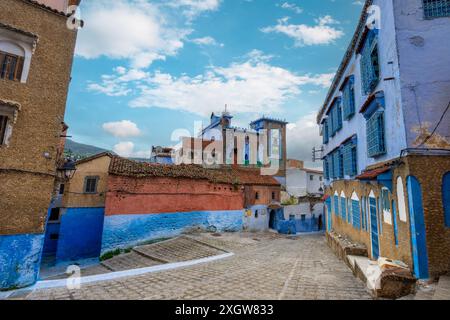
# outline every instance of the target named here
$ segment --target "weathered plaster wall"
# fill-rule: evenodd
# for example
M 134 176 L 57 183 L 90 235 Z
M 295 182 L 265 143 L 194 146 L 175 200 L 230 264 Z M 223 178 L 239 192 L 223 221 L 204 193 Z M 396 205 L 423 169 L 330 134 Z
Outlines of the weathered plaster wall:
M 244 220 L 244 229 L 251 231 L 265 231 L 269 229 L 269 221 L 270 217 L 269 212 L 270 211 L 267 207 L 267 205 L 255 205 L 248 209 L 246 212 Z
M 450 102 L 450 47 L 448 43 L 448 36 L 450 32 L 450 17 L 431 19 L 424 19 L 422 0 L 395 0 L 394 9 L 396 21 L 396 34 L 400 59 L 401 91 L 403 102 L 403 111 L 405 115 L 407 143 L 409 147 L 418 147 L 434 129 L 447 106 Z M 450 112 L 448 112 L 442 123 L 432 138 L 424 145 L 431 148 L 450 148 Z
M 182 212 L 205 211 L 238 210 L 242 210 L 244 207 L 243 193 L 232 185 L 220 184 L 212 184 L 205 180 L 178 179 L 168 178 L 135 178 L 110 175 L 108 182 L 108 190 L 106 198 L 106 215 L 139 214 L 159 213 Z
M 232 210 L 228 211 L 212 211 L 182 212 L 159 214 L 140 214 L 136 215 L 130 214 L 105 216 L 102 246 L 102 253 L 119 248 L 128 248 L 149 240 L 176 236 L 191 228 L 200 227 L 211 230 L 224 231 L 237 231 L 242 230 L 244 213 L 244 210 Z
M 69 208 L 71 207 L 78 208 L 82 207 L 91 208 L 98 207 L 102 208 L 105 207 L 106 192 L 108 185 L 108 171 L 111 160 L 110 156 L 105 156 L 85 162 L 76 165 L 76 170 L 77 169 L 73 177 L 66 186 L 63 201 L 63 207 Z M 85 178 L 91 176 L 97 176 L 99 177 L 96 194 L 85 194 L 84 191 Z
M 28 234 L 26 235 L 18 235 L 0 236 L 0 290 L 7 289 L 11 289 L 25 287 L 34 284 L 38 277 L 42 248 L 44 240 L 44 234 Z

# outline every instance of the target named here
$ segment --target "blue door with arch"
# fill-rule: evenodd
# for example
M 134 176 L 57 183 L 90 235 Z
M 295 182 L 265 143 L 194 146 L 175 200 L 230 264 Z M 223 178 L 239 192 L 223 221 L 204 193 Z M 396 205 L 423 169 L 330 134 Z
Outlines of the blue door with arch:
M 443 203 L 444 211 L 445 225 L 446 227 L 450 227 L 450 172 L 447 172 L 444 176 L 442 186 L 442 191 Z
M 409 176 L 407 179 L 408 199 L 410 219 L 411 241 L 415 276 L 420 279 L 425 279 L 429 278 L 428 263 L 428 258 L 426 242 L 426 235 L 421 187 L 419 181 L 413 176 Z
M 376 198 L 370 197 L 369 198 L 370 222 L 371 222 L 371 235 L 372 251 L 372 255 L 374 259 L 378 259 L 379 257 L 379 238 L 378 229 L 377 208 L 377 203 Z

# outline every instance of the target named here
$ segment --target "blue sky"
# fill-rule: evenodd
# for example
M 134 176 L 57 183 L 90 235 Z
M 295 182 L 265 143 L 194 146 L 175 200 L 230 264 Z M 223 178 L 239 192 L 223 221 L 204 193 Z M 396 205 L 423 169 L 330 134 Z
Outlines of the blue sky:
M 289 157 L 310 159 L 312 146 L 320 144 L 318 129 L 314 122 L 315 114 L 320 106 L 352 35 L 362 7 L 361 1 L 345 0 L 163 0 L 159 1 L 139 0 L 84 0 L 80 9 L 85 26 L 79 33 L 66 115 L 73 140 L 113 150 L 124 156 L 147 157 L 152 145 L 176 145 L 171 139 L 172 131 L 184 128 L 193 133 L 194 121 L 208 123 L 211 112 L 222 112 L 226 103 L 235 117 L 233 124 L 246 127 L 249 122 L 264 114 L 289 121 L 288 140 Z

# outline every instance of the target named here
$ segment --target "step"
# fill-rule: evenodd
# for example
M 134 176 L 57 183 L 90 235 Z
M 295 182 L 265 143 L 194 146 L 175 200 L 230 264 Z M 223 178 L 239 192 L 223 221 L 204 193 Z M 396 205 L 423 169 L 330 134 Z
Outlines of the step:
M 108 269 L 115 272 L 149 267 L 162 264 L 162 262 L 154 260 L 132 251 L 132 252 L 120 255 L 107 260 L 102 262 L 101 264 Z
M 180 237 L 157 243 L 153 244 L 135 247 L 133 250 L 143 256 L 159 261 L 164 261 L 168 263 L 181 262 L 200 259 L 223 254 L 225 251 L 216 248 L 208 244 L 205 244 L 185 236 Z

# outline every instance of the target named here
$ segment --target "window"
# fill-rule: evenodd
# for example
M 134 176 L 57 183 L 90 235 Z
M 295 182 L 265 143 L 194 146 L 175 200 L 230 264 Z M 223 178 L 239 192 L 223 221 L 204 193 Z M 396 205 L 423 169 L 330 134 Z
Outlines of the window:
M 272 200 L 276 200 L 276 193 L 274 192 L 272 192 Z
M 330 177 L 329 164 L 329 157 L 327 157 L 329 156 L 325 157 L 323 164 L 324 168 L 324 176 L 327 181 Z
M 351 209 L 353 225 L 354 228 L 359 229 L 361 228 L 361 220 L 360 207 L 360 203 L 357 197 L 352 197 L 351 204 Z
M 321 175 L 319 178 L 319 181 L 323 182 L 321 181 L 323 181 L 323 177 Z
M 256 192 L 255 195 L 255 199 L 258 200 L 259 200 L 259 192 Z
M 367 133 L 368 157 L 375 157 L 386 153 L 385 136 L 384 115 L 384 111 L 377 111 L 369 118 L 366 125 Z
M 352 140 L 343 145 L 343 149 L 342 151 L 344 156 L 343 160 L 344 164 L 344 174 L 351 177 L 355 176 L 357 173 L 357 140 L 355 136 Z
M 259 214 L 258 210 L 255 210 L 255 218 L 258 218 Z
M 343 99 L 343 115 L 345 120 L 348 120 L 352 118 L 355 113 L 355 103 L 354 82 L 354 76 L 352 75 L 347 79 L 342 91 Z
M 60 208 L 52 208 L 50 211 L 49 222 L 59 222 L 60 220 Z
M 59 193 L 61 195 L 63 195 L 65 190 L 65 184 L 60 184 Z
M 290 214 L 289 216 L 289 220 L 292 221 L 294 221 L 296 217 L 294 214 Z
M 0 103 L 0 145 L 8 145 L 12 133 L 12 129 L 15 122 L 18 116 L 18 112 L 21 106 L 13 102 L 9 103 L 8 101 L 3 104 Z
M 15 55 L 0 51 L 0 79 L 4 79 L 14 81 L 20 81 L 21 79 L 24 63 L 24 58 L 20 56 Z
M 5 141 L 7 128 L 8 118 L 8 117 L 1 115 L 0 116 L 0 145 L 3 145 Z
M 314 181 L 314 176 L 312 175 L 310 175 L 310 181 Z
M 360 52 L 361 54 L 361 71 L 363 94 L 368 95 L 374 91 L 379 82 L 380 78 L 380 71 L 379 60 L 378 47 L 377 30 L 367 30 L 366 37 L 365 35 L 364 43 Z
M 306 216 L 307 215 L 303 214 L 301 216 L 301 221 L 306 221 Z
M 338 216 L 339 216 L 339 197 L 338 195 L 334 195 L 334 207 L 335 215 Z
M 347 219 L 347 207 L 346 198 L 341 196 L 340 200 L 341 206 L 341 210 L 342 216 L 341 216 L 344 221 Z
M 323 124 L 323 144 L 328 144 L 329 140 L 329 128 L 328 119 L 325 119 L 324 123 Z
M 99 177 L 86 177 L 85 180 L 84 193 L 90 194 L 94 194 L 97 193 L 97 188 Z
M 450 16 L 450 0 L 423 0 L 425 18 L 429 19 L 433 18 Z

